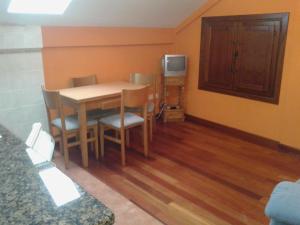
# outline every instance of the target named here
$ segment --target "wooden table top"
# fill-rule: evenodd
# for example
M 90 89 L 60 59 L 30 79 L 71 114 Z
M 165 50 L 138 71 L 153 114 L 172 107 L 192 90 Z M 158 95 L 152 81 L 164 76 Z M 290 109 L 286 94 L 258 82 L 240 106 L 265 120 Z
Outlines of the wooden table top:
M 71 88 L 63 89 L 59 90 L 61 96 L 65 97 L 73 101 L 78 102 L 84 102 L 96 100 L 99 100 L 107 98 L 116 97 L 120 96 L 123 89 L 135 89 L 142 88 L 145 86 L 143 85 L 138 85 L 127 82 L 121 81 L 116 82 L 104 83 L 101 84 L 86 86 Z

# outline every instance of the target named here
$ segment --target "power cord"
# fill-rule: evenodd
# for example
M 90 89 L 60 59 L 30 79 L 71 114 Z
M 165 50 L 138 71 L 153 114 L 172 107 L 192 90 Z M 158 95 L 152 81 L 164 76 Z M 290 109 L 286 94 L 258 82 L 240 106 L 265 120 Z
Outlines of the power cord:
M 163 112 L 166 105 L 164 102 L 162 105 L 161 103 L 161 107 L 159 112 L 156 116 L 156 118 L 157 120 L 161 118 Z

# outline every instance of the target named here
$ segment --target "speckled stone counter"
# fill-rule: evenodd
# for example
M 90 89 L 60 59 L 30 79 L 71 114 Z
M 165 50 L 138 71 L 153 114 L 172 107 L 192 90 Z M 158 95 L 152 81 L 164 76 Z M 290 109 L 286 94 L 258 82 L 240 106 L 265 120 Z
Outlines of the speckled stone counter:
M 114 216 L 110 209 L 109 209 L 93 197 L 84 191 L 81 187 L 77 186 L 77 188 L 80 193 L 81 197 L 73 201 L 59 207 L 56 206 L 38 173 L 40 169 L 36 168 L 32 163 L 25 150 L 26 146 L 22 142 L 0 125 L 0 135 L 3 135 L 0 139 L 0 225 L 10 224 L 17 225 L 37 224 L 46 225 L 46 224 L 65 225 L 69 224 L 75 225 L 79 224 L 90 225 L 109 225 L 114 223 Z M 49 167 L 53 166 L 49 162 Z

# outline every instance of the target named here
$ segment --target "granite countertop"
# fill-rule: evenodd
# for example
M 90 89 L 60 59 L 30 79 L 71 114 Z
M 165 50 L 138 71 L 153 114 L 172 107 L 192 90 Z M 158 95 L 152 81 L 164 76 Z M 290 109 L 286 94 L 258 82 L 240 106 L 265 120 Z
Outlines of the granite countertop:
M 65 225 L 70 224 L 75 225 L 79 224 L 88 225 L 110 225 L 114 223 L 114 216 L 110 209 L 109 209 L 100 202 L 90 195 L 77 185 L 76 187 L 81 196 L 77 199 L 59 207 L 57 207 L 39 175 L 39 169 L 33 165 L 25 150 L 26 146 L 21 141 L 0 125 L 0 151 L 0 225 L 11 224 L 20 224 L 24 225 L 31 224 L 46 224 Z M 50 162 L 49 167 L 53 166 Z

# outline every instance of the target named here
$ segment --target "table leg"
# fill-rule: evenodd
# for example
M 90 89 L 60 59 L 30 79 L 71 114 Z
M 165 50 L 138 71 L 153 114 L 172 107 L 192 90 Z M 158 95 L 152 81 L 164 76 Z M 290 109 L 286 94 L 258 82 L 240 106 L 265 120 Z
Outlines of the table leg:
M 80 126 L 80 141 L 81 145 L 82 161 L 83 167 L 88 167 L 88 156 L 87 137 L 87 126 L 86 111 L 86 107 L 84 103 L 81 103 L 79 107 L 78 115 L 78 119 Z

